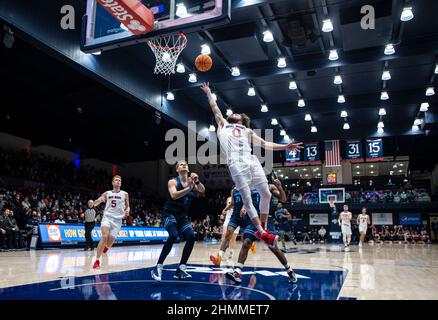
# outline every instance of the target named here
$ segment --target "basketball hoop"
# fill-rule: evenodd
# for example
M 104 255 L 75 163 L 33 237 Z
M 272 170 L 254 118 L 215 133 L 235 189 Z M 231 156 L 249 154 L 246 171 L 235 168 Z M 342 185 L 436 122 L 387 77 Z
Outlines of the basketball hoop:
M 149 46 L 154 53 L 156 59 L 156 63 L 154 71 L 155 74 L 163 74 L 168 75 L 175 73 L 175 68 L 177 60 L 181 52 L 183 51 L 187 44 L 187 37 L 182 33 L 178 33 L 180 34 L 176 34 L 165 36 L 160 37 L 147 41 Z

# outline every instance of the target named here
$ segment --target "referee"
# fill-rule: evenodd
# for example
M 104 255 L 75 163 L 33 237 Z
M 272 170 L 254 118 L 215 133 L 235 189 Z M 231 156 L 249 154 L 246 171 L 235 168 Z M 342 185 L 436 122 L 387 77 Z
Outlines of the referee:
M 94 201 L 89 199 L 88 203 L 88 207 L 86 211 L 85 212 L 85 232 L 86 244 L 84 250 L 85 251 L 89 250 L 93 251 L 94 249 L 93 239 L 92 238 L 91 233 L 95 225 L 95 222 L 96 212 L 94 208 Z

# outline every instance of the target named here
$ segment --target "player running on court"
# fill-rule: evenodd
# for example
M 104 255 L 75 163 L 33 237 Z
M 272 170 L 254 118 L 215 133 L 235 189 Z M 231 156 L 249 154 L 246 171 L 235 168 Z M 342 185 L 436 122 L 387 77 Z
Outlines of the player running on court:
M 100 260 L 102 253 L 105 253 L 113 244 L 121 228 L 122 222 L 123 219 L 128 217 L 130 212 L 129 200 L 129 196 L 127 192 L 121 190 L 121 185 L 122 179 L 119 175 L 115 175 L 112 180 L 113 189 L 105 192 L 96 200 L 94 202 L 95 207 L 104 202 L 106 203 L 101 223 L 101 230 L 102 236 L 97 248 L 96 260 L 93 266 L 93 269 L 100 268 Z
M 367 230 L 368 225 L 371 223 L 370 220 L 369 216 L 367 213 L 367 208 L 363 207 L 362 210 L 361 214 L 357 217 L 357 223 L 359 226 L 360 239 L 359 243 L 359 247 L 362 247 L 366 236 Z
M 169 195 L 163 210 L 163 216 L 164 226 L 169 234 L 169 236 L 163 247 L 157 263 L 156 268 L 151 271 L 152 278 L 161 282 L 163 268 L 163 264 L 180 234 L 186 241 L 182 253 L 180 263 L 174 275 L 175 279 L 187 279 L 192 278 L 190 274 L 186 272 L 186 264 L 189 258 L 193 248 L 195 240 L 194 231 L 188 217 L 188 213 L 192 199 L 196 196 L 194 192 L 205 193 L 205 188 L 199 180 L 198 175 L 194 173 L 189 174 L 189 168 L 186 160 L 179 160 L 176 165 L 176 169 L 178 176 L 169 180 L 168 185 Z
M 345 245 L 345 251 L 350 251 L 349 244 L 350 246 L 351 237 L 352 233 L 351 226 L 352 214 L 348 209 L 348 205 L 344 205 L 343 208 L 343 212 L 340 213 L 338 220 L 339 225 L 341 225 L 341 230 L 343 237 L 344 247 Z
M 225 154 L 227 158 L 227 164 L 232 178 L 237 189 L 240 193 L 248 215 L 257 229 L 256 236 L 261 239 L 270 246 L 275 246 L 278 236 L 269 234 L 265 230 L 271 196 L 264 170 L 256 156 L 251 154 L 251 142 L 267 150 L 277 151 L 302 149 L 301 143 L 279 144 L 265 141 L 257 135 L 249 127 L 250 120 L 246 115 L 236 114 L 232 114 L 226 120 L 223 116 L 212 94 L 208 83 L 204 83 L 201 87 L 202 91 L 206 94 L 211 108 L 218 126 L 218 136 L 222 150 Z M 251 188 L 255 188 L 258 192 L 260 196 L 260 208 L 261 216 L 259 217 L 251 199 Z

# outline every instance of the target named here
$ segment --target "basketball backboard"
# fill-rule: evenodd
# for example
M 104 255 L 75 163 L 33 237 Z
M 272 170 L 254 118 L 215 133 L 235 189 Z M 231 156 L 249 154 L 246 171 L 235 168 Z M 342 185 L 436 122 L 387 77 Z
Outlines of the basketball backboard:
M 320 188 L 319 191 L 319 201 L 321 204 L 324 203 L 329 203 L 329 200 L 333 200 L 335 204 L 336 203 L 344 203 L 345 201 L 345 188 Z
M 109 13 L 95 0 L 87 0 L 87 9 L 82 22 L 82 38 L 81 47 L 82 51 L 89 53 L 103 50 L 107 50 L 146 41 L 149 38 L 167 34 L 181 32 L 188 33 L 203 29 L 207 29 L 230 22 L 231 0 L 138 0 L 144 5 L 152 11 L 154 15 L 154 31 L 140 35 L 135 35 Z

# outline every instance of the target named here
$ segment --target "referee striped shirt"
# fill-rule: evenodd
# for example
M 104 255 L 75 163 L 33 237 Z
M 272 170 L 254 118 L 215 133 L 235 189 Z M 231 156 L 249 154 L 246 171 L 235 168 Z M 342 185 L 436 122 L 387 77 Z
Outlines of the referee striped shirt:
M 85 212 L 85 222 L 95 222 L 95 219 L 96 213 L 95 209 L 91 208 L 93 209 L 88 208 Z

